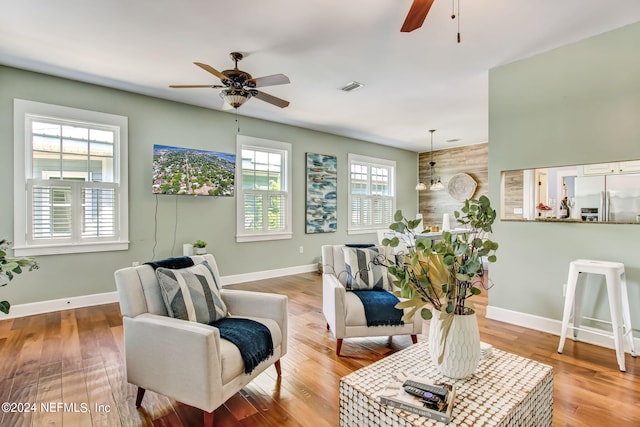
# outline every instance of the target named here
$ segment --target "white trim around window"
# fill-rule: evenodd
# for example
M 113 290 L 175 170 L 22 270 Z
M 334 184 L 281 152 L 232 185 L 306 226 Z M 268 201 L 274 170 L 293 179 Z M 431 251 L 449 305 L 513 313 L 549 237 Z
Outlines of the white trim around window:
M 248 136 L 238 135 L 237 140 L 236 173 L 237 225 L 236 242 L 244 242 L 291 239 L 293 234 L 292 227 L 291 144 Z
M 396 204 L 396 162 L 391 160 L 376 158 L 350 153 L 348 153 L 348 180 L 349 184 L 348 201 L 348 214 L 349 221 L 348 234 L 359 234 L 372 233 L 380 229 L 387 229 L 392 222 Z
M 128 229 L 128 117 L 18 99 L 14 100 L 14 255 L 27 256 L 127 250 L 129 246 Z M 87 139 L 72 136 L 41 134 L 33 129 L 43 123 L 47 126 L 61 126 L 71 132 L 87 130 Z M 34 153 L 47 160 L 34 172 Z M 69 149 L 49 144 L 41 140 L 56 140 L 69 144 Z M 112 139 L 104 143 L 103 135 L 109 135 Z M 77 168 L 77 164 L 86 164 L 85 169 Z M 45 150 L 33 148 L 37 145 L 45 146 Z M 60 158 L 58 166 L 56 156 Z

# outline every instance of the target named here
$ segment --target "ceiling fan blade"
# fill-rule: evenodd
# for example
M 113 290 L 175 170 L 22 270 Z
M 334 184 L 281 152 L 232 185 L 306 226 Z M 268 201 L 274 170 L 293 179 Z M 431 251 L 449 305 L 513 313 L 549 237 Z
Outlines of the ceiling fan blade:
M 206 71 L 216 76 L 217 77 L 222 80 L 228 80 L 228 77 L 214 68 L 209 65 L 203 63 L 195 62 L 193 63 Z
M 434 1 L 435 0 L 413 0 L 413 3 L 410 9 L 401 29 L 401 32 L 410 32 L 422 26 L 425 19 Z
M 211 88 L 222 87 L 224 86 L 216 85 L 171 85 L 168 87 L 173 88 Z
M 289 78 L 283 74 L 276 74 L 252 79 L 255 83 L 255 87 L 261 87 L 277 85 L 285 84 L 289 84 L 290 82 Z
M 253 96 L 261 100 L 282 108 L 286 107 L 290 104 L 289 101 L 284 100 L 271 95 L 264 92 L 258 91 L 257 90 L 257 94 Z

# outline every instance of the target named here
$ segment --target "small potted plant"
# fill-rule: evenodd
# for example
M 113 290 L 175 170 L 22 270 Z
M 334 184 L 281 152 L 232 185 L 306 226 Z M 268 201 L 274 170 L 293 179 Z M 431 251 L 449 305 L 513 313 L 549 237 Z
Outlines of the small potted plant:
M 39 268 L 37 263 L 33 258 L 27 257 L 18 257 L 20 258 L 7 257 L 6 252 L 10 245 L 10 242 L 4 239 L 0 239 L 0 287 L 5 286 L 13 279 L 15 274 L 21 274 L 26 268 L 28 272 Z M 9 313 L 10 305 L 9 301 L 0 301 L 0 312 L 7 314 Z
M 195 250 L 195 254 L 198 255 L 205 254 L 206 250 L 207 242 L 206 242 L 202 240 L 196 240 L 193 244 L 193 246 Z

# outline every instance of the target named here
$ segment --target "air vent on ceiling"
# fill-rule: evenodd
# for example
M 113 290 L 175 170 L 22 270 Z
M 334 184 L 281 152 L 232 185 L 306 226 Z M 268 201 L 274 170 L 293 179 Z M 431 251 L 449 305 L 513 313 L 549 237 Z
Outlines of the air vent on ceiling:
M 341 88 L 342 91 L 349 92 L 360 88 L 364 86 L 364 84 L 355 81 L 351 81 Z

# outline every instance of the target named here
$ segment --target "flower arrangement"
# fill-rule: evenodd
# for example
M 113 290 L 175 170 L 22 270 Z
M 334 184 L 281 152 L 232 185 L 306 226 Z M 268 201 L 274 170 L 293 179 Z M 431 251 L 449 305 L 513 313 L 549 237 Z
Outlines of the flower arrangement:
M 1 239 L 0 242 L 0 287 L 5 286 L 13 279 L 15 274 L 21 274 L 24 270 L 31 271 L 40 267 L 33 258 L 27 257 L 21 257 L 15 258 L 11 257 L 7 257 L 7 251 L 11 243 L 5 239 Z M 10 303 L 7 301 L 0 301 L 0 312 L 8 314 L 10 309 Z
M 442 232 L 442 239 L 434 244 L 428 239 L 417 237 L 415 230 L 422 219 L 410 220 L 406 219 L 400 210 L 395 213 L 394 221 L 389 228 L 398 234 L 391 239 L 385 238 L 381 243 L 386 246 L 398 247 L 403 237 L 405 241 L 416 242 L 389 262 L 388 271 L 398 279 L 396 295 L 407 300 L 400 302 L 396 308 L 411 308 L 403 318 L 409 321 L 419 309 L 423 318 L 429 320 L 432 316 L 431 307 L 441 312 L 456 315 L 474 314 L 470 297 L 482 293 L 478 287 L 481 283 L 484 272 L 482 258 L 485 257 L 491 263 L 497 260 L 495 253 L 499 244 L 489 239 L 496 213 L 486 196 L 481 196 L 478 200 L 472 199 L 466 200 L 461 210 L 454 213 L 456 220 L 469 230 L 461 233 Z

